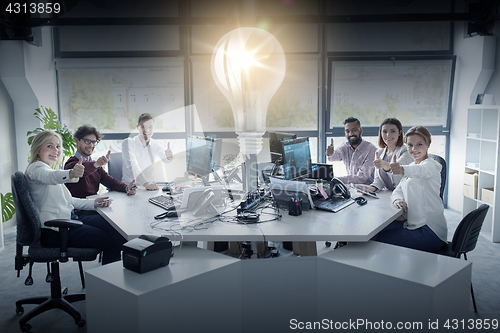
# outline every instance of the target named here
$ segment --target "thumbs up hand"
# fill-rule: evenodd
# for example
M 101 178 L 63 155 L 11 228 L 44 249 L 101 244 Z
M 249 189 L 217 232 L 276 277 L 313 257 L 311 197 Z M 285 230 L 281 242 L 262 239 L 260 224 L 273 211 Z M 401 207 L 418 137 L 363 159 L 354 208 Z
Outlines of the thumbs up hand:
M 396 156 L 394 153 L 393 158 L 390 164 L 390 167 L 393 173 L 396 174 L 404 175 L 404 168 L 400 164 L 396 162 Z
M 165 155 L 167 159 L 167 160 L 171 161 L 173 158 L 173 154 L 170 148 L 170 142 L 168 142 L 167 145 L 167 149 L 165 151 Z
M 383 162 L 384 162 L 380 157 L 377 151 L 375 154 L 374 164 L 377 170 L 378 169 L 383 168 Z
M 334 150 L 334 141 L 332 137 L 330 145 L 327 148 L 326 155 L 329 156 L 333 154 Z
M 127 195 L 135 195 L 137 191 L 137 185 L 135 183 L 135 179 L 130 182 L 130 183 L 127 187 Z
M 109 149 L 107 155 L 99 157 L 95 163 L 94 164 L 95 167 L 98 168 L 103 166 L 107 164 L 109 160 L 111 152 Z
M 82 163 L 83 163 L 82 156 L 80 156 L 79 159 L 78 163 L 74 166 L 72 170 L 70 170 L 69 175 L 70 178 L 75 180 L 82 177 L 83 176 L 85 167 L 84 167 Z
M 375 164 L 376 169 L 382 169 L 387 172 L 389 172 L 391 168 L 389 163 L 381 159 L 377 151 L 375 154 L 374 166 Z

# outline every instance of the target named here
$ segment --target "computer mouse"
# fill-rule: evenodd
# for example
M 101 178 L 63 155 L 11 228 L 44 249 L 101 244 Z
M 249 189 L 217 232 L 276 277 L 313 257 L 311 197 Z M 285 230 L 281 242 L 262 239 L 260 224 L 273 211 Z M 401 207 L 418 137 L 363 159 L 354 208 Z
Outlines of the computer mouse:
M 154 216 L 155 219 L 161 219 L 166 218 L 177 217 L 180 215 L 176 212 L 178 211 L 172 210 L 174 211 L 168 211 L 158 215 Z
M 361 197 L 358 197 L 354 199 L 358 205 L 362 206 L 363 205 L 367 204 L 367 200 L 365 198 Z
M 178 217 L 179 215 L 179 213 L 178 212 L 174 210 L 175 211 L 168 211 L 166 214 L 166 216 L 170 218 L 171 217 Z

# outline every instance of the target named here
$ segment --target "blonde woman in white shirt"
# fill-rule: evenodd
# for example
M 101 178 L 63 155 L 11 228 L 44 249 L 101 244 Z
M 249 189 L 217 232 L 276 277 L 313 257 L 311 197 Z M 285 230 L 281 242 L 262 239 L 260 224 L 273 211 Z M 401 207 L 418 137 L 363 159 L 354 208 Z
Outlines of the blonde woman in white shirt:
M 409 165 L 413 160 L 408 152 L 407 147 L 404 143 L 403 130 L 401 122 L 395 118 L 386 118 L 379 127 L 378 142 L 380 149 L 377 150 L 374 162 L 375 168 L 374 180 L 371 185 L 356 184 L 358 186 L 368 191 L 375 192 L 387 188 L 388 190 L 393 191 L 399 183 L 402 177 L 401 175 L 396 175 L 391 171 L 390 164 L 395 156 L 398 163 L 402 165 Z
M 431 143 L 431 134 L 424 126 L 414 126 L 405 134 L 405 140 L 410 154 L 415 161 L 409 165 L 402 165 L 394 161 L 390 164 L 392 172 L 403 177 L 391 196 L 391 200 L 396 207 L 402 209 L 406 216 L 406 220 L 393 222 L 373 238 L 373 240 L 430 252 L 434 252 L 445 246 L 447 239 L 447 224 L 444 215 L 444 208 L 440 195 L 441 176 L 440 178 L 441 165 L 428 156 L 428 149 Z
M 25 173 L 28 188 L 36 210 L 39 216 L 42 228 L 41 233 L 41 244 L 45 247 L 59 247 L 59 233 L 50 227 L 45 226 L 45 222 L 52 219 L 72 219 L 81 221 L 83 225 L 77 228 L 70 228 L 68 235 L 68 247 L 95 248 L 103 251 L 102 263 L 106 264 L 121 259 L 121 246 L 126 241 L 103 217 L 98 214 L 87 215 L 79 217 L 74 214 L 73 209 L 88 210 L 95 210 L 95 206 L 108 207 L 111 202 L 104 200 L 109 197 L 101 197 L 94 199 L 73 198 L 64 184 L 77 182 L 84 174 L 84 169 L 81 156 L 78 163 L 71 169 L 66 170 L 60 169 L 53 169 L 52 166 L 60 166 L 62 158 L 62 139 L 56 132 L 47 130 L 37 134 L 33 140 L 30 152 L 30 161 Z

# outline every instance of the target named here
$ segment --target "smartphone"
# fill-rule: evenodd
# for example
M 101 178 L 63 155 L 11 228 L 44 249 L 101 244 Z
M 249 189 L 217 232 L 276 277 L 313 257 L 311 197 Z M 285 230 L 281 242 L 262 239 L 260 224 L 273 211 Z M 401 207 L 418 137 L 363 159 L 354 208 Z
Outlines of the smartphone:
M 357 186 L 355 186 L 355 189 L 360 192 L 366 195 L 379 199 L 379 195 L 378 197 L 377 193 L 365 190 Z
M 112 198 L 108 198 L 104 200 L 100 202 L 99 201 L 99 205 L 101 205 L 105 202 L 112 201 L 114 200 Z

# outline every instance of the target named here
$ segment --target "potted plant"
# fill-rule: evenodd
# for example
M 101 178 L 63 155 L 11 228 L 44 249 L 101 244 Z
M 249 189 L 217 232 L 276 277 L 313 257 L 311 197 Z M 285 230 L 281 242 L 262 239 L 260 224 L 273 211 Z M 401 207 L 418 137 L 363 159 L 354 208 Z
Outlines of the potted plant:
M 34 114 L 36 118 L 40 120 L 42 127 L 36 128 L 35 130 L 27 132 L 28 139 L 28 143 L 30 146 L 35 136 L 39 133 L 45 130 L 53 130 L 61 136 L 62 140 L 63 147 L 63 151 L 65 159 L 70 157 L 74 155 L 76 148 L 76 144 L 73 137 L 73 133 L 68 129 L 66 125 L 61 125 L 60 121 L 55 113 L 52 109 L 41 106 L 40 108 L 37 108 Z
M 13 199 L 12 193 L 9 192 L 5 194 L 6 195 L 0 193 L 0 197 L 2 214 L 2 222 L 6 222 L 12 218 L 15 212 L 14 200 Z

